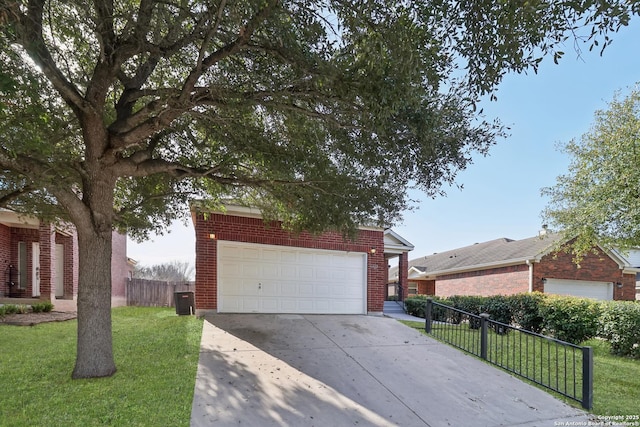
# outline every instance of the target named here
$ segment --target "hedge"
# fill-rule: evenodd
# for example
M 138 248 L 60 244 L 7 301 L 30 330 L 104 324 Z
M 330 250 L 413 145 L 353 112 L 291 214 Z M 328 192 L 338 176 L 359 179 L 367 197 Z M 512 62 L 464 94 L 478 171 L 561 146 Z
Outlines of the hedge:
M 551 335 L 560 340 L 578 344 L 586 340 L 596 336 L 599 330 L 599 318 L 602 311 L 600 302 L 596 300 L 566 296 L 562 296 L 548 295 L 539 306 L 540 315 L 543 319 L 543 326 L 545 334 Z
M 640 359 L 640 303 L 628 301 L 616 301 L 610 302 L 602 303 L 602 312 L 600 320 L 600 330 L 599 335 L 610 342 L 612 354 Z
M 606 339 L 611 343 L 611 352 L 616 355 L 636 358 L 640 359 L 640 302 L 622 301 L 602 301 L 566 296 L 558 296 L 534 292 L 505 296 L 482 297 L 478 296 L 454 296 L 447 298 L 430 297 L 435 301 L 477 315 L 484 312 L 490 314 L 491 319 L 537 333 L 543 333 L 561 340 L 577 344 L 596 336 Z M 418 295 L 405 299 L 405 307 L 409 314 L 424 318 L 424 309 L 428 295 Z M 444 310 L 434 308 L 434 320 L 459 323 L 459 316 L 450 316 L 446 319 Z M 478 322 L 471 322 L 469 327 L 474 328 L 479 326 Z

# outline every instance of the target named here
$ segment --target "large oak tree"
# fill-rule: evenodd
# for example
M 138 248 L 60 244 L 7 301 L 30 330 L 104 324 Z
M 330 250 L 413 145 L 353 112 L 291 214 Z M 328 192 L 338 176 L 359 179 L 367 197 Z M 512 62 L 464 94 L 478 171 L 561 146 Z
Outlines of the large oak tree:
M 535 70 L 544 54 L 560 58 L 563 41 L 580 35 L 581 26 L 592 45 L 607 46 L 609 36 L 639 11 L 634 1 L 500 1 L 264 0 L 0 0 L 0 204 L 45 219 L 71 221 L 77 228 L 80 253 L 77 357 L 73 377 L 109 376 L 116 371 L 111 344 L 110 297 L 111 230 L 116 227 L 141 238 L 179 215 L 189 198 L 198 197 L 215 204 L 222 196 L 243 199 L 298 228 L 352 230 L 356 223 L 392 224 L 409 205 L 405 189 L 414 185 L 432 196 L 478 153 L 484 154 L 504 129 L 497 123 L 486 123 L 475 112 L 477 99 L 491 93 L 506 72 Z

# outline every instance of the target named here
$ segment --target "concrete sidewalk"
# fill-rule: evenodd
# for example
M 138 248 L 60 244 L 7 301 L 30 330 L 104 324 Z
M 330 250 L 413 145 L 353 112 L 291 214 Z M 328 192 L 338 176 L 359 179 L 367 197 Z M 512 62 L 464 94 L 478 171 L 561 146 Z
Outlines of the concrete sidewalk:
M 191 420 L 191 426 L 493 426 L 552 426 L 589 422 L 588 414 L 563 403 L 548 394 L 464 353 L 440 343 L 390 318 L 370 316 L 217 314 L 207 317 L 204 326 Z

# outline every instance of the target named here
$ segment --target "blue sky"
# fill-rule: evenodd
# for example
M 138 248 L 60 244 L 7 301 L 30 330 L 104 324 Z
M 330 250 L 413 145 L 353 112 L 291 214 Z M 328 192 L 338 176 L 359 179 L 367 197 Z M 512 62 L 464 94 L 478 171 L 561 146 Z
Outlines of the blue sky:
M 564 57 L 557 66 L 550 59 L 543 62 L 538 74 L 508 75 L 498 88 L 498 101 L 482 103 L 487 118 L 499 117 L 504 124 L 511 127 L 510 136 L 492 147 L 487 157 L 475 156 L 472 164 L 458 175 L 456 182 L 464 187 L 462 191 L 456 187 L 446 188 L 447 196 L 432 199 L 418 192 L 411 192 L 412 198 L 421 200 L 417 210 L 405 213 L 404 222 L 392 228 L 415 245 L 415 250 L 409 255 L 411 259 L 501 237 L 519 239 L 536 236 L 542 224 L 541 213 L 547 202 L 540 194 L 541 188 L 553 185 L 557 176 L 566 173 L 570 158 L 558 150 L 558 144 L 580 137 L 592 124 L 595 111 L 606 107 L 616 91 L 628 92 L 629 88 L 640 82 L 640 20 L 636 19 L 630 26 L 613 35 L 613 44 L 607 47 L 602 57 L 598 52 L 588 52 L 588 45 L 579 45 L 583 49 L 580 59 L 572 44 L 566 45 Z M 192 224 L 173 223 L 169 233 L 140 244 L 129 242 L 127 255 L 145 266 L 177 260 L 195 263 L 195 239 Z

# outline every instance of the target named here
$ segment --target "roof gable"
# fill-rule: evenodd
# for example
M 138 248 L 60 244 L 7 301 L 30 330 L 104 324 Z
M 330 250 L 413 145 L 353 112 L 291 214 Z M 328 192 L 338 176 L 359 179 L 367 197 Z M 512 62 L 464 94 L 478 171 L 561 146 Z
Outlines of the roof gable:
M 414 250 L 414 245 L 402 237 L 391 229 L 384 229 L 384 252 L 387 254 L 399 254 L 410 251 Z
M 559 235 L 551 234 L 519 240 L 504 238 L 497 239 L 431 255 L 410 261 L 410 266 L 421 270 L 425 276 L 450 272 L 487 268 L 494 266 L 519 264 L 524 263 L 528 260 L 537 261 L 552 249 L 559 239 Z

